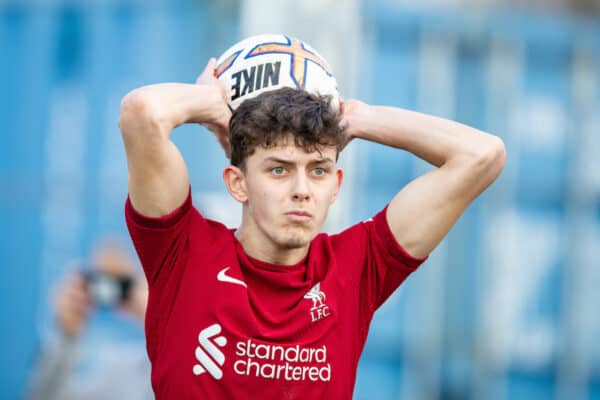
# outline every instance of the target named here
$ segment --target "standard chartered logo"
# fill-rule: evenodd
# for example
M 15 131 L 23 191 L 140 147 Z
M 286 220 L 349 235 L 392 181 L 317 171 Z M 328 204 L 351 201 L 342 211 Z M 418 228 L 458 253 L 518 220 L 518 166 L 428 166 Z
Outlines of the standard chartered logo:
M 250 339 L 237 342 L 235 355 L 239 357 L 234 363 L 233 368 L 235 373 L 239 375 L 259 377 L 269 379 L 279 379 L 287 381 L 302 381 L 306 380 L 327 382 L 331 380 L 331 365 L 327 361 L 327 349 L 325 345 L 315 348 L 303 347 L 299 345 L 285 347 L 280 345 L 257 343 Z
M 195 356 L 199 364 L 194 365 L 193 370 L 194 375 L 200 375 L 208 371 L 213 378 L 219 380 L 223 377 L 223 373 L 220 367 L 225 363 L 225 356 L 217 346 L 224 347 L 228 340 L 223 336 L 215 336 L 221 334 L 221 326 L 218 324 L 213 324 L 200 332 L 198 336 L 199 345 L 195 350 Z
M 313 348 L 298 345 L 286 346 L 254 342 L 251 338 L 244 341 L 238 341 L 235 346 L 235 358 L 231 365 L 235 374 L 243 376 L 290 381 L 318 381 L 327 382 L 331 380 L 331 365 L 327 360 L 327 349 L 325 345 Z M 198 362 L 193 368 L 193 373 L 197 376 L 207 372 L 216 380 L 220 380 L 223 376 L 222 368 L 225 363 L 225 354 L 218 348 L 227 345 L 227 339 L 220 334 L 222 330 L 220 324 L 214 324 L 200 331 L 198 337 L 199 345 L 195 350 L 195 356 Z

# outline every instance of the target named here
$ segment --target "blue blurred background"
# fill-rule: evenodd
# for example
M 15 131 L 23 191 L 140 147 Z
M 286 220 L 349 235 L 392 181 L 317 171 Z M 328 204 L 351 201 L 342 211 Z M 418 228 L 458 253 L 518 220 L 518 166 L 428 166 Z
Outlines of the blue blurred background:
M 507 146 L 508 161 L 502 176 L 491 189 L 476 201 L 422 268 L 382 307 L 375 319 L 359 369 L 355 399 L 600 399 L 600 128 L 600 2 L 596 0 L 528 2 L 436 0 L 402 1 L 249 1 L 33 0 L 0 3 L 0 117 L 4 131 L 0 152 L 1 190 L 0 355 L 0 399 L 20 399 L 39 345 L 40 336 L 49 317 L 51 289 L 66 270 L 70 259 L 85 259 L 97 237 L 110 233 L 128 240 L 122 212 L 127 189 L 127 168 L 117 123 L 120 99 L 131 89 L 146 84 L 171 81 L 192 82 L 210 56 L 216 56 L 240 38 L 255 33 L 282 32 L 297 36 L 319 49 L 337 71 L 342 95 L 373 103 L 394 105 L 453 119 L 499 135 Z M 375 214 L 407 181 L 431 168 L 413 156 L 369 143 L 353 143 L 341 158 L 349 176 L 342 201 L 333 210 L 328 229 L 335 230 Z M 172 135 L 187 161 L 197 204 L 215 216 L 230 215 L 220 173 L 226 161 L 214 139 L 200 127 L 185 126 Z

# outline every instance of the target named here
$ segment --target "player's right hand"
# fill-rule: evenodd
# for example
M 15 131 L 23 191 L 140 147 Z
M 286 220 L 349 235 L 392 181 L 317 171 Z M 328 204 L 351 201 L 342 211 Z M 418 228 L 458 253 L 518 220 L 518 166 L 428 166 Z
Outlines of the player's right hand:
M 203 126 L 207 127 L 210 131 L 214 133 L 217 139 L 223 148 L 227 157 L 230 158 L 229 129 L 229 123 L 231 116 L 231 112 L 227 104 L 226 97 L 226 91 L 223 83 L 216 78 L 214 74 L 216 67 L 216 58 L 211 58 L 203 71 L 196 80 L 196 84 L 203 85 L 209 85 L 215 87 L 221 95 L 220 97 L 222 100 L 216 106 L 213 121 L 202 123 Z
M 66 278 L 60 286 L 54 300 L 56 316 L 60 326 L 64 334 L 69 337 L 75 337 L 80 334 L 91 312 L 92 308 L 91 299 L 87 290 L 85 278 L 79 273 L 73 273 Z

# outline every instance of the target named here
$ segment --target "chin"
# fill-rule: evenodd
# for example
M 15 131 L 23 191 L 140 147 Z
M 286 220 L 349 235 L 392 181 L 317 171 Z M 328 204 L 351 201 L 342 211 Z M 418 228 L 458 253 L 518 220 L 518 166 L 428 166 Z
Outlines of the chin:
M 283 248 L 288 249 L 292 249 L 303 248 L 307 246 L 307 245 L 311 242 L 302 238 L 290 238 L 280 243 Z
M 293 249 L 302 248 L 308 246 L 315 235 L 312 234 L 303 230 L 302 231 L 290 232 L 285 232 L 278 238 L 277 242 L 280 247 L 287 249 Z

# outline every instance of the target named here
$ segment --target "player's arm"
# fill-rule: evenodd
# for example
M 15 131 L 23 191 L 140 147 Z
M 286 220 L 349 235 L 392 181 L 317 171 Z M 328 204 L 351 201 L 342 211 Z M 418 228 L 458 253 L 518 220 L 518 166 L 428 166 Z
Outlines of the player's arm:
M 225 101 L 224 89 L 213 76 L 216 61 L 211 60 L 195 84 L 167 83 L 147 86 L 136 89 L 126 95 L 122 101 L 121 106 L 119 123 L 127 155 L 129 176 L 128 185 L 129 194 L 132 204 L 136 210 L 145 215 L 155 217 L 166 215 L 182 204 L 187 196 L 189 189 L 189 174 L 181 154 L 169 136 L 175 127 L 185 123 L 202 123 L 214 132 L 224 149 L 228 153 L 228 127 L 230 112 Z
M 397 241 L 410 254 L 416 257 L 423 257 L 429 254 L 445 236 L 469 204 L 496 179 L 504 167 L 505 159 L 504 143 L 498 137 L 452 121 L 394 107 L 372 106 L 353 100 L 344 104 L 343 113 L 349 139 L 359 138 L 406 150 L 438 168 L 417 178 L 404 187 L 393 199 L 389 205 L 387 213 L 388 223 Z

